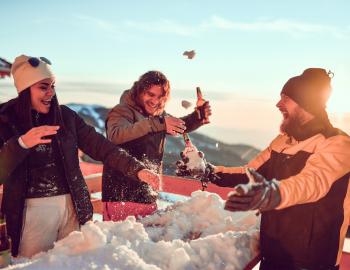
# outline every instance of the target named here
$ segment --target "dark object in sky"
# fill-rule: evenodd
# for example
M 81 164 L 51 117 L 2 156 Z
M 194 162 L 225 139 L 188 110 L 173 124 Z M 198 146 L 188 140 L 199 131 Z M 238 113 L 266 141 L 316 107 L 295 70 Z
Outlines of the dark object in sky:
M 196 54 L 195 51 L 196 50 L 192 50 L 190 51 L 186 51 L 182 54 L 185 56 L 187 56 L 188 59 L 190 59 L 194 58 L 195 54 Z
M 192 103 L 186 100 L 182 100 L 181 103 L 182 107 L 186 109 L 187 109 L 192 106 Z

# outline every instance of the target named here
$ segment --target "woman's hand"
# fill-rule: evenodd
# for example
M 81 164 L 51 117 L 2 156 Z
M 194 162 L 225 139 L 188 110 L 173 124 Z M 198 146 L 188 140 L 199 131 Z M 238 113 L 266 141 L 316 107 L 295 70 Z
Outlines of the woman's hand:
M 39 144 L 46 144 L 51 143 L 52 140 L 44 137 L 53 135 L 57 134 L 57 130 L 61 127 L 57 126 L 52 126 L 44 125 L 46 126 L 42 126 L 31 128 L 28 132 L 21 136 L 22 141 L 25 145 L 26 147 L 31 148 Z
M 142 169 L 137 173 L 137 177 L 142 181 L 147 183 L 155 190 L 159 190 L 160 188 L 160 176 L 154 172 L 150 170 L 146 169 Z
M 175 117 L 169 116 L 165 116 L 164 118 L 166 126 L 166 132 L 169 134 L 174 136 L 178 134 L 182 134 L 186 129 L 185 122 L 181 119 Z

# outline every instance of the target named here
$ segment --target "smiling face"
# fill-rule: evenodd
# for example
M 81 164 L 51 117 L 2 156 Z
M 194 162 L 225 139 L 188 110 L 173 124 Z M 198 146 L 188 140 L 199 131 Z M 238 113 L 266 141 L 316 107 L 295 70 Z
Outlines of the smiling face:
M 159 110 L 163 109 L 165 100 L 164 92 L 161 85 L 153 85 L 148 89 L 146 90 L 141 93 L 139 98 L 140 100 L 140 104 L 144 110 L 147 114 L 153 116 L 158 114 Z
M 31 104 L 33 109 L 40 113 L 47 114 L 50 110 L 52 98 L 55 96 L 55 83 L 54 79 L 50 78 L 37 82 L 30 87 L 31 99 Z
M 282 122 L 280 126 L 280 130 L 282 133 L 286 133 L 290 135 L 297 129 L 301 128 L 301 126 L 313 118 L 315 117 L 311 115 L 311 114 L 307 112 L 297 104 L 294 100 L 290 98 L 286 95 L 281 93 L 281 97 L 280 101 L 275 105 L 279 109 L 283 116 L 283 118 Z

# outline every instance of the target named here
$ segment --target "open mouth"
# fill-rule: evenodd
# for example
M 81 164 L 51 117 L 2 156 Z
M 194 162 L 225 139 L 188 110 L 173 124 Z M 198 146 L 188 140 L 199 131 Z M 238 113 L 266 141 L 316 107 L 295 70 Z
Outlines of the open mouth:
M 158 105 L 155 105 L 147 103 L 147 105 L 150 109 L 154 110 L 158 108 Z
M 288 111 L 284 110 L 279 109 L 281 110 L 280 111 L 284 119 L 286 119 L 290 116 L 289 115 Z
M 51 104 L 52 99 L 45 99 L 47 100 L 42 100 L 41 103 L 46 106 L 49 107 Z

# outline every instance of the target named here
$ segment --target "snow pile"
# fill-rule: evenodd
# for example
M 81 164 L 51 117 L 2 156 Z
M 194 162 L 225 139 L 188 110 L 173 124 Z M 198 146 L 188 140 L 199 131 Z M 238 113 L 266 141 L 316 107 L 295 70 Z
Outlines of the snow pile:
M 137 222 L 134 217 L 130 217 L 124 222 L 90 222 L 83 226 L 80 232 L 74 232 L 64 239 L 56 243 L 53 249 L 45 253 L 38 254 L 30 260 L 17 260 L 15 265 L 9 267 L 8 269 L 96 269 L 143 269 L 147 270 L 166 269 L 172 270 L 183 269 L 242 269 L 257 254 L 258 234 L 258 219 L 253 213 L 231 213 L 223 210 L 223 202 L 220 197 L 212 193 L 197 191 L 192 194 L 192 198 L 185 202 L 178 202 L 168 208 Z

